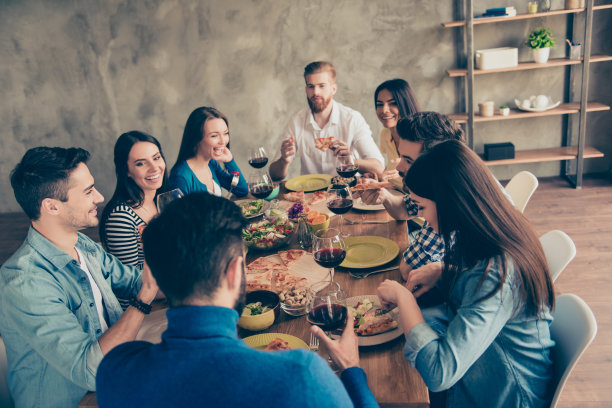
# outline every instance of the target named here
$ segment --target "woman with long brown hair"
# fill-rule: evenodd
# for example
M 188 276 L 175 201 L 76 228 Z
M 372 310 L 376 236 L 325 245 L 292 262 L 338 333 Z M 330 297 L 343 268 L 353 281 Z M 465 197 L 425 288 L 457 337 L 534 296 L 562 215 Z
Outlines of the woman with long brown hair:
M 553 285 L 542 248 L 531 224 L 506 198 L 486 166 L 476 154 L 460 142 L 448 141 L 438 145 L 417 159 L 409 170 L 404 180 L 419 208 L 419 213 L 443 237 L 445 245 L 444 267 L 439 284 L 445 297 L 445 304 L 435 308 L 420 310 L 412 293 L 413 287 L 409 278 L 406 286 L 386 279 L 378 289 L 381 301 L 398 306 L 402 326 L 406 336 L 405 356 L 417 369 L 432 392 L 447 391 L 435 397 L 432 406 L 511 407 L 543 407 L 549 404 L 552 373 L 550 349 L 554 344 L 550 337 L 551 310 L 554 305 Z

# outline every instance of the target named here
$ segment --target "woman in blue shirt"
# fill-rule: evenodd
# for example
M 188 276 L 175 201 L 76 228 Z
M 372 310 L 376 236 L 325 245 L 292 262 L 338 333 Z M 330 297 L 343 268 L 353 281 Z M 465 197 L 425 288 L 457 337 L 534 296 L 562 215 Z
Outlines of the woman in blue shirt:
M 179 188 L 183 193 L 188 194 L 198 191 L 204 191 L 218 196 L 222 196 L 222 187 L 239 197 L 247 196 L 248 192 L 247 182 L 234 160 L 229 147 L 229 127 L 227 118 L 219 111 L 211 107 L 201 107 L 194 110 L 190 115 L 186 123 L 177 160 L 171 172 L 169 182 L 171 188 Z M 231 184 L 235 174 L 239 175 L 238 184 L 233 188 Z M 224 163 L 225 170 L 218 163 Z
M 381 300 L 398 306 L 402 326 L 406 336 L 405 355 L 411 365 L 417 368 L 433 395 L 431 406 L 465 407 L 544 407 L 550 404 L 552 385 L 552 365 L 549 351 L 554 344 L 550 336 L 551 309 L 554 305 L 553 285 L 542 248 L 531 224 L 505 197 L 482 160 L 464 144 L 456 141 L 448 141 L 438 145 L 417 159 L 408 172 L 404 180 L 419 208 L 419 213 L 443 237 L 445 244 L 444 266 L 440 283 L 446 302 L 439 307 L 420 310 L 412 293 L 414 284 L 409 279 L 406 286 L 386 279 L 378 289 Z M 455 243 L 450 247 L 450 236 L 454 231 Z

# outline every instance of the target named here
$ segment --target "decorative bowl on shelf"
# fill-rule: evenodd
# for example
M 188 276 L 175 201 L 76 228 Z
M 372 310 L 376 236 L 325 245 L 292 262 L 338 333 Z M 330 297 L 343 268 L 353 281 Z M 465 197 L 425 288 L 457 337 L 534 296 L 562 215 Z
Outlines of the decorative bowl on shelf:
M 515 103 L 518 109 L 525 111 L 536 112 L 540 112 L 549 110 L 554 108 L 560 105 L 561 101 L 553 102 L 552 98 L 548 96 L 542 95 L 532 96 L 530 98 L 522 100 L 515 98 Z

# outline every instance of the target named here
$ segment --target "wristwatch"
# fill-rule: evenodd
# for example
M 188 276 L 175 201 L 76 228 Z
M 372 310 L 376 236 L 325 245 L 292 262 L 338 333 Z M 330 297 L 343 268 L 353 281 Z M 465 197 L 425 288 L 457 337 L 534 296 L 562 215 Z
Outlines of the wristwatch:
M 134 307 L 138 310 L 144 314 L 148 314 L 150 313 L 152 308 L 151 304 L 148 304 L 135 297 L 132 297 L 129 301 L 129 305 Z

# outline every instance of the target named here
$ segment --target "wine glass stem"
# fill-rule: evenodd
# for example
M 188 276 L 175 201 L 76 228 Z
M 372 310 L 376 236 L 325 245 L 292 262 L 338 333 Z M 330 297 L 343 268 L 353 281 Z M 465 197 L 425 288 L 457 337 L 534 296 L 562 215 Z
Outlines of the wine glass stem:
M 330 280 L 330 282 L 333 282 L 334 270 L 334 268 L 329 268 Z
M 343 219 L 343 215 L 340 214 L 339 217 L 339 225 L 338 229 L 341 237 L 342 235 Z

